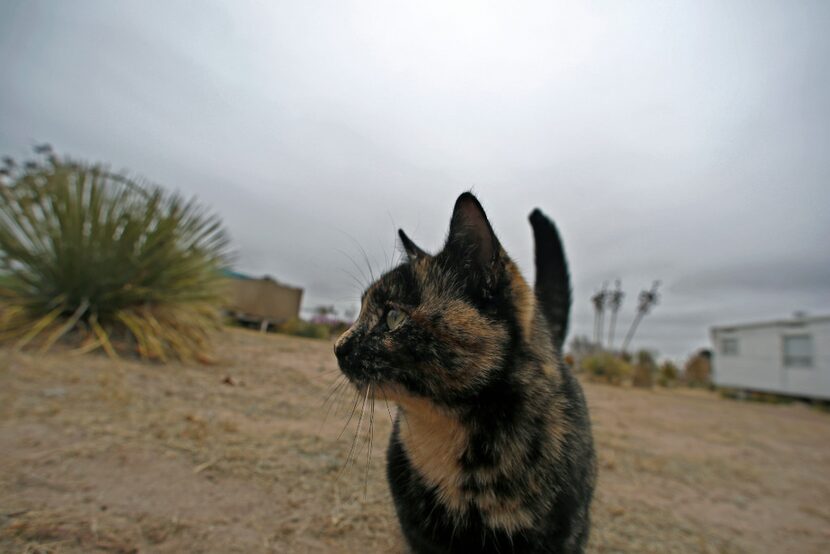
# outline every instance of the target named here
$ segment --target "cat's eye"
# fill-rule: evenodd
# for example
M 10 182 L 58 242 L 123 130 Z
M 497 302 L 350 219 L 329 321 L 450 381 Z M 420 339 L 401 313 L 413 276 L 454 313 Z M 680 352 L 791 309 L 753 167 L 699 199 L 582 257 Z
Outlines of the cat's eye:
M 390 330 L 393 330 L 397 328 L 403 323 L 406 318 L 406 314 L 400 310 L 392 308 L 387 312 L 386 321 L 387 325 Z

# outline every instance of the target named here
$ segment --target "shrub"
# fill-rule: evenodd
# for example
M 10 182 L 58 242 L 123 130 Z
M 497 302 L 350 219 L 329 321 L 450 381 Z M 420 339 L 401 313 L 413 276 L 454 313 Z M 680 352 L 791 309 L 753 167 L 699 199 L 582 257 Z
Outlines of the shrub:
M 588 374 L 590 380 L 599 382 L 603 382 L 616 385 L 621 385 L 628 382 L 631 376 L 633 369 L 630 365 L 621 359 L 609 353 L 600 353 L 584 357 L 581 362 L 581 370 Z
M 641 350 L 637 352 L 632 379 L 632 384 L 637 387 L 649 388 L 653 387 L 655 374 L 657 369 L 653 355 L 647 350 Z
M 351 326 L 350 322 L 343 321 L 339 321 L 329 326 L 330 336 L 333 337 L 338 337 L 348 330 Z
M 49 149 L 40 148 L 44 158 L 20 166 L 6 158 L 0 193 L 0 340 L 13 341 L 18 349 L 37 341 L 45 351 L 62 337 L 73 336 L 80 341 L 80 352 L 101 348 L 114 358 L 118 351 L 133 348 L 144 358 L 167 360 L 170 355 L 184 359 L 204 358 L 209 347 L 209 332 L 220 324 L 218 305 L 223 297 L 222 279 L 218 269 L 226 263 L 227 237 L 217 216 L 209 214 L 196 202 L 113 173 L 102 165 L 90 165 L 56 157 Z
M 654 384 L 654 376 L 652 371 L 647 367 L 639 365 L 633 365 L 632 384 L 633 386 L 641 388 L 652 388 Z
M 602 349 L 600 345 L 591 341 L 586 336 L 577 336 L 569 342 L 569 349 L 565 358 L 565 362 L 577 371 L 580 371 L 582 366 L 582 360 L 586 357 L 602 352 Z
M 670 387 L 676 385 L 679 374 L 679 371 L 676 365 L 670 361 L 666 361 L 660 365 L 658 372 L 658 385 L 665 387 Z
M 331 335 L 331 330 L 327 325 L 308 322 L 297 318 L 292 318 L 277 326 L 277 332 L 290 335 L 320 339 L 328 339 Z
M 686 363 L 684 371 L 684 380 L 687 385 L 693 387 L 699 386 L 702 387 L 707 387 L 711 385 L 711 355 L 706 351 L 702 351 L 691 357 Z

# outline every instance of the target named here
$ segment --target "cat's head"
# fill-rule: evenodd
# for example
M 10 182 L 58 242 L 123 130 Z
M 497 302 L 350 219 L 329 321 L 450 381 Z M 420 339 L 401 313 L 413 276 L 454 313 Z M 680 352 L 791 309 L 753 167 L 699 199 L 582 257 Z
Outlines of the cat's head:
M 335 351 L 341 370 L 358 389 L 372 385 L 386 396 L 412 395 L 446 403 L 472 395 L 502 372 L 513 349 L 530 332 L 534 309 L 533 293 L 499 243 L 478 200 L 471 193 L 464 193 L 456 201 L 446 242 L 439 254 L 431 255 L 414 244 L 401 229 L 399 235 L 408 260 L 384 274 L 363 293 L 359 318 L 336 342 Z

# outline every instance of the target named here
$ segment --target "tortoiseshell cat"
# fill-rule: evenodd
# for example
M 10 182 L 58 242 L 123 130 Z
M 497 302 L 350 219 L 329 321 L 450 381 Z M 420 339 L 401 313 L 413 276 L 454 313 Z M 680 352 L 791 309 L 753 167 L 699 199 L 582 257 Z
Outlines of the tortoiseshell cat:
M 527 552 L 578 553 L 584 550 L 589 531 L 589 509 L 596 477 L 594 450 L 587 409 L 579 383 L 563 363 L 560 352 L 567 329 L 571 298 L 568 271 L 561 242 L 553 224 L 537 209 L 529 216 L 535 239 L 536 277 L 535 292 L 530 288 L 496 238 L 479 202 L 471 193 L 463 193 L 456 202 L 446 243 L 440 254 L 429 255 L 398 231 L 409 260 L 388 272 L 364 291 L 359 319 L 334 345 L 340 368 L 358 390 L 396 401 L 399 407 L 387 453 L 387 475 L 400 524 L 410 548 L 417 553 Z

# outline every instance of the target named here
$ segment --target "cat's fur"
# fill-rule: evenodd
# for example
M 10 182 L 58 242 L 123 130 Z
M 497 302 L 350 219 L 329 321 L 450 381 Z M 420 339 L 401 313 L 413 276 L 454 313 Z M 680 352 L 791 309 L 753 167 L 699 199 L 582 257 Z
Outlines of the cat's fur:
M 580 385 L 562 361 L 560 351 L 567 329 L 570 300 L 569 276 L 562 246 L 554 225 L 537 209 L 529 216 L 535 237 L 536 285 L 532 291 L 498 241 L 478 200 L 467 192 L 458 198 L 452 215 L 448 239 L 442 251 L 433 257 L 416 246 L 401 230 L 399 234 L 409 260 L 388 272 L 364 292 L 359 320 L 337 341 L 335 349 L 342 372 L 361 390 L 396 401 L 399 407 L 388 449 L 387 475 L 401 527 L 411 549 L 416 553 L 521 552 L 579 553 L 584 550 L 589 530 L 589 509 L 595 482 L 595 458 L 588 414 Z M 406 313 L 403 323 L 391 330 L 386 315 L 391 308 Z

